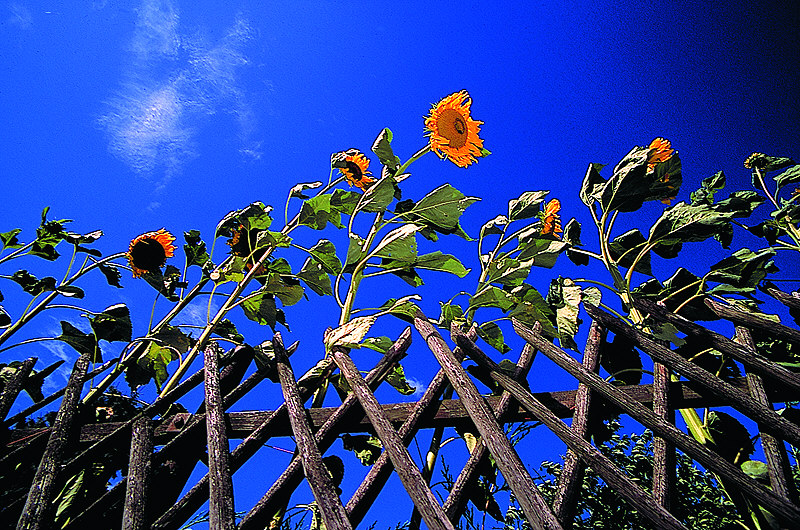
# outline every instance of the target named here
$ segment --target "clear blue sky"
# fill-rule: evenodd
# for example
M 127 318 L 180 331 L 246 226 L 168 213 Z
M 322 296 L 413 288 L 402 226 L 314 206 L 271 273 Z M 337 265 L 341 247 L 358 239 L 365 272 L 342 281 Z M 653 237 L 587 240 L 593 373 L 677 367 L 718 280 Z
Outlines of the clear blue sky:
M 750 185 L 742 162 L 751 152 L 800 157 L 800 81 L 795 70 L 800 53 L 800 11 L 794 2 L 390 2 L 225 2 L 164 0 L 69 2 L 13 0 L 0 4 L 0 178 L 3 184 L 0 231 L 21 227 L 24 241 L 38 223 L 43 206 L 52 206 L 52 217 L 76 219 L 70 228 L 83 233 L 102 228 L 106 236 L 97 244 L 106 254 L 124 250 L 135 235 L 163 227 L 177 234 L 198 228 L 208 240 L 221 216 L 258 199 L 282 211 L 287 192 L 295 183 L 327 179 L 330 153 L 353 147 L 366 151 L 383 126 L 395 131 L 394 150 L 403 160 L 424 145 L 423 118 L 434 101 L 463 88 L 473 97 L 473 118 L 484 121 L 480 135 L 494 154 L 465 170 L 429 155 L 417 163 L 403 190 L 414 199 L 445 182 L 484 200 L 468 209 L 462 221 L 470 235 L 523 191 L 548 189 L 562 201 L 564 221 L 576 216 L 590 233 L 588 214 L 576 195 L 588 162 L 615 163 L 634 145 L 645 145 L 656 136 L 668 137 L 682 156 L 684 185 L 680 201 L 705 178 L 723 168 L 732 190 Z M 336 323 L 335 305 L 327 299 L 320 305 L 312 292 L 312 301 L 286 310 L 294 339 L 317 349 L 322 329 Z M 149 289 L 125 276 L 123 299 L 146 318 L 152 299 Z M 454 292 L 437 293 L 437 278 L 430 278 L 423 307 L 435 316 L 439 302 Z M 409 373 L 424 380 L 432 358 L 408 358 Z M 58 319 L 42 316 L 43 334 L 56 327 Z M 409 293 L 399 281 L 389 285 L 395 296 Z M 95 299 L 85 302 L 94 310 L 110 305 Z M 268 329 L 259 329 L 252 343 L 269 337 Z M 307 320 L 303 312 L 313 307 L 319 317 Z M 474 274 L 459 289 L 473 289 Z M 551 272 L 537 271 L 546 286 Z M 310 352 L 298 371 L 318 356 Z M 468 247 L 453 241 L 452 253 Z M 534 389 L 554 390 L 534 381 Z M 214 256 L 222 260 L 224 244 Z M 43 347 L 36 355 L 53 355 Z

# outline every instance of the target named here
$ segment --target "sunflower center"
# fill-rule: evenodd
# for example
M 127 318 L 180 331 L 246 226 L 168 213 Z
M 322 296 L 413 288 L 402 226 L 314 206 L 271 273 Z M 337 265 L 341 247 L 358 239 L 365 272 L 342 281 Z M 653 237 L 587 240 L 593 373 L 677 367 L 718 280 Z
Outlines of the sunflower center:
M 362 179 L 363 175 L 361 168 L 355 163 L 351 161 L 347 161 L 346 164 L 347 168 L 346 168 L 349 172 L 351 177 L 354 182 L 358 182 Z
M 135 244 L 130 252 L 131 258 L 131 262 L 135 268 L 147 271 L 154 271 L 160 268 L 166 261 L 166 253 L 163 245 L 154 239 L 144 239 Z
M 458 111 L 454 109 L 446 109 L 442 112 L 438 121 L 439 129 L 439 134 L 447 139 L 450 147 L 458 149 L 466 145 L 467 141 L 467 124 L 463 115 Z

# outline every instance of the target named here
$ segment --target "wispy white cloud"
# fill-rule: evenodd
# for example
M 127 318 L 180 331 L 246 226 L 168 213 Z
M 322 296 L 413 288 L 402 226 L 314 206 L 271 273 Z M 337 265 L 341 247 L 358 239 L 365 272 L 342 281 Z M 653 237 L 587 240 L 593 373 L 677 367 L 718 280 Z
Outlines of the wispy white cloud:
M 209 116 L 216 114 L 230 115 L 239 128 L 240 154 L 250 159 L 260 158 L 260 144 L 253 140 L 255 121 L 245 90 L 241 86 L 240 69 L 250 63 L 244 52 L 245 45 L 252 39 L 253 32 L 248 22 L 240 16 L 217 42 L 211 43 L 197 34 L 182 31 L 178 9 L 174 0 L 143 0 L 138 10 L 138 17 L 128 51 L 129 64 L 119 89 L 109 101 L 107 112 L 98 120 L 109 136 L 109 150 L 137 173 L 153 177 L 159 186 L 165 185 L 171 176 L 180 171 L 185 162 L 199 155 L 197 136 L 209 122 Z
M 9 24 L 15 25 L 22 29 L 28 29 L 32 27 L 33 23 L 33 18 L 27 7 L 17 2 L 11 2 L 7 7 L 10 13 L 6 20 Z

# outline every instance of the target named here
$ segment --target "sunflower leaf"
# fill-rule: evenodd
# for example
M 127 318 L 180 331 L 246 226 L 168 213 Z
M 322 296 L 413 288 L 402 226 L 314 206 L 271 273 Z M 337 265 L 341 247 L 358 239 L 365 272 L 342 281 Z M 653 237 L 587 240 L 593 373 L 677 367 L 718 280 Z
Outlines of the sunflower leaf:
M 483 307 L 495 307 L 500 309 L 505 312 L 515 307 L 516 303 L 515 299 L 510 293 L 492 285 L 487 285 L 474 295 L 470 300 L 468 311 Z
M 210 256 L 207 251 L 205 242 L 201 238 L 199 230 L 191 230 L 183 234 L 186 242 L 184 246 L 187 267 L 195 265 L 200 267 L 205 270 L 213 268 Z
M 299 216 L 299 224 L 304 225 L 316 230 L 323 230 L 329 221 L 340 229 L 343 226 L 341 222 L 340 215 L 338 211 L 332 208 L 331 203 L 332 194 L 322 194 L 304 201 Z
M 578 317 L 579 313 L 579 305 L 582 299 L 580 287 L 575 284 L 572 279 L 560 277 L 552 279 L 546 300 L 551 307 L 555 309 L 556 317 L 556 323 L 562 348 L 577 349 L 577 345 L 574 340 L 581 321 Z
M 710 205 L 714 203 L 714 194 L 718 191 L 724 189 L 726 181 L 723 171 L 720 171 L 715 174 L 703 180 L 699 189 L 691 193 L 691 205 L 707 204 Z
M 137 360 L 136 364 L 129 367 L 126 371 L 126 380 L 133 389 L 147 383 L 153 378 L 159 391 L 162 384 L 168 379 L 169 375 L 167 368 L 168 364 L 178 358 L 178 355 L 173 348 L 162 346 L 152 341 L 146 350 Z
M 240 304 L 246 317 L 262 325 L 268 325 L 274 331 L 276 323 L 278 322 L 278 310 L 276 305 L 274 296 L 266 293 L 260 293 L 250 296 Z
M 393 172 L 400 166 L 401 162 L 399 158 L 392 152 L 391 143 L 393 136 L 392 131 L 388 128 L 384 128 L 378 136 L 373 144 L 371 149 L 378 157 L 381 163 Z
M 309 253 L 314 259 L 316 261 L 323 265 L 325 271 L 330 274 L 338 274 L 342 268 L 342 264 L 336 254 L 336 250 L 334 244 L 330 241 L 326 239 L 322 239 L 315 244 L 309 251 Z
M 67 343 L 82 355 L 87 353 L 92 356 L 92 362 L 103 362 L 101 354 L 94 335 L 85 333 L 66 321 L 60 321 L 62 334 L 55 339 Z
M 244 335 L 240 334 L 234 324 L 229 319 L 222 319 L 214 328 L 214 334 L 232 341 L 238 344 L 243 344 L 245 341 Z
M 488 274 L 485 282 L 498 284 L 504 287 L 516 287 L 522 284 L 528 276 L 534 261 L 533 260 L 523 261 L 507 257 L 502 257 L 493 261 L 488 264 Z
M 588 167 L 587 171 L 581 186 L 580 197 L 582 201 L 586 206 L 590 207 L 599 200 L 598 198 L 606 181 L 599 173 L 605 166 L 605 164 L 591 163 Z
M 512 221 L 530 218 L 536 216 L 540 211 L 540 205 L 549 191 L 530 191 L 524 193 L 516 199 L 511 200 L 508 204 L 508 219 Z
M 316 294 L 323 296 L 333 294 L 331 280 L 329 275 L 324 266 L 321 262 L 309 257 L 304 263 L 301 269 L 297 274 L 297 277 L 304 281 Z
M 99 268 L 105 277 L 108 284 L 122 289 L 122 285 L 120 284 L 121 274 L 116 266 L 106 265 L 99 265 Z
M 554 318 L 554 313 L 550 306 L 536 289 L 527 284 L 524 284 L 512 290 L 512 299 L 516 303 L 508 316 L 517 319 L 527 326 L 532 326 L 537 322 L 541 323 L 543 333 L 551 337 L 558 337 L 559 333 L 553 323 Z
M 412 224 L 404 224 L 388 233 L 376 246 L 374 250 L 370 253 L 372 256 L 409 263 L 413 263 L 417 256 L 417 246 L 415 235 L 420 227 Z
M 20 229 L 13 229 L 7 232 L 0 233 L 0 240 L 3 249 L 14 249 L 21 248 L 23 245 L 18 241 L 17 235 L 23 231 Z
M 35 276 L 27 271 L 28 270 L 21 269 L 12 274 L 10 279 L 20 285 L 24 291 L 34 296 L 46 292 L 56 290 L 56 279 L 52 277 L 46 277 L 39 279 Z
M 763 279 L 771 272 L 777 272 L 777 269 L 771 259 L 775 254 L 774 249 L 766 249 L 756 253 L 744 248 L 735 252 L 730 256 L 711 266 L 710 271 L 706 276 L 707 280 L 729 285 L 734 287 L 737 293 L 753 292 Z M 717 292 L 721 289 L 717 288 L 709 290 L 709 292 Z
M 444 184 L 426 195 L 409 210 L 404 213 L 403 217 L 413 222 L 421 221 L 429 227 L 438 232 L 445 234 L 455 233 L 465 237 L 459 223 L 459 218 L 469 206 L 480 199 L 476 197 L 468 197 L 455 188 L 448 184 Z
M 784 187 L 790 184 L 800 182 L 800 165 L 795 165 L 780 174 L 772 177 L 776 182 L 777 186 L 776 195 Z
M 343 434 L 341 438 L 344 450 L 354 452 L 364 466 L 368 466 L 373 465 L 380 455 L 382 451 L 382 444 L 377 437 L 368 435 L 355 435 Z
M 508 353 L 511 349 L 504 341 L 503 333 L 499 326 L 493 322 L 488 322 L 478 326 L 477 331 L 479 336 L 491 346 L 501 353 L 504 354 Z
M 340 189 L 335 189 L 330 200 L 330 204 L 332 209 L 346 215 L 351 215 L 355 209 L 361 198 L 361 194 L 357 192 Z
M 403 367 L 398 363 L 393 366 L 391 371 L 385 377 L 386 382 L 393 387 L 399 392 L 404 395 L 410 395 L 416 393 L 416 388 L 410 384 L 405 375 Z
M 98 340 L 130 342 L 132 337 L 132 326 L 129 308 L 124 304 L 120 303 L 108 307 L 100 313 L 95 315 L 89 319 L 95 336 Z
M 324 343 L 328 352 L 333 348 L 338 346 L 348 348 L 354 348 L 359 347 L 359 344 L 364 338 L 371 327 L 377 319 L 376 315 L 366 317 L 357 317 L 352 319 L 346 323 L 327 333 L 324 338 Z
M 289 198 L 299 198 L 304 200 L 310 197 L 306 195 L 303 192 L 310 189 L 316 189 L 322 186 L 324 184 L 320 181 L 317 181 L 309 183 L 300 183 L 291 188 L 289 194 Z
M 360 210 L 367 212 L 377 213 L 385 211 L 388 206 L 395 198 L 395 188 L 396 184 L 391 175 L 380 179 L 366 190 L 360 203 Z
M 0 329 L 4 329 L 10 326 L 12 322 L 12 319 L 5 309 L 0 305 Z
M 646 239 L 638 229 L 633 229 L 613 239 L 609 245 L 609 251 L 612 259 L 620 266 L 629 269 L 647 243 Z M 634 271 L 653 276 L 650 261 L 650 253 L 648 252 L 635 263 Z
M 569 248 L 569 244 L 563 241 L 554 240 L 545 238 L 536 238 L 521 244 L 522 250 L 517 256 L 517 260 L 527 262 L 532 260 L 534 265 L 538 267 L 551 268 L 555 265 L 557 259 L 560 254 Z

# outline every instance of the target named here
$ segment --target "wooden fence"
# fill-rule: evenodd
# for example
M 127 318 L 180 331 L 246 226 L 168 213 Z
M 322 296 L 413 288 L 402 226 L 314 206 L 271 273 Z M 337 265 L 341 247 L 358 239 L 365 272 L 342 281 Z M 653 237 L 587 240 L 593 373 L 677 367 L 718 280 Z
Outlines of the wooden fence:
M 599 308 L 585 307 L 593 321 L 581 363 L 545 337 L 539 331 L 514 320 L 514 330 L 525 342 L 514 373 L 509 375 L 476 345 L 474 333 L 451 329 L 452 348 L 422 313 L 414 321 L 414 327 L 441 367 L 418 402 L 380 404 L 373 392 L 410 346 L 414 332 L 407 328 L 373 369 L 363 378 L 345 349 L 338 349 L 297 381 L 288 358 L 298 345 L 285 347 L 279 334 L 274 334 L 275 367 L 261 369 L 244 379 L 254 354 L 246 345 L 223 354 L 214 343 L 205 350 L 205 367 L 125 422 L 90 423 L 81 421 L 78 405 L 84 383 L 109 366 L 87 373 L 89 358 L 77 360 L 66 388 L 5 420 L 36 360 L 28 358 L 0 395 L 0 418 L 4 418 L 4 451 L 0 460 L 0 476 L 6 477 L 0 519 L 5 526 L 21 529 L 51 528 L 54 515 L 53 501 L 69 479 L 112 449 L 128 457 L 127 474 L 68 521 L 67 528 L 179 529 L 207 501 L 211 529 L 260 529 L 266 527 L 305 479 L 327 529 L 357 528 L 394 471 L 416 507 L 414 517 L 433 529 L 454 529 L 465 510 L 467 486 L 476 478 L 482 463 L 490 454 L 532 528 L 571 528 L 587 466 L 657 528 L 686 528 L 671 512 L 678 449 L 712 472 L 738 493 L 771 512 L 786 528 L 800 528 L 800 509 L 784 442 L 800 447 L 800 427 L 774 411 L 773 403 L 800 400 L 800 376 L 757 354 L 751 329 L 800 345 L 800 331 L 709 300 L 708 308 L 736 326 L 736 341 L 646 302 L 636 302 L 640 310 L 736 360 L 746 377 L 722 379 L 681 356 L 675 350 Z M 769 471 L 770 488 L 674 426 L 676 409 L 723 405 L 732 407 L 756 423 Z M 598 398 L 612 404 L 654 432 L 654 468 L 651 492 L 646 492 L 591 443 L 589 420 Z M 430 474 L 421 471 L 406 449 L 420 429 L 472 425 L 481 437 L 442 505 L 430 488 Z M 506 423 L 535 420 L 544 424 L 568 449 L 552 507 L 546 502 L 503 428 Z M 298 446 L 291 463 L 237 524 L 234 510 L 233 475 L 273 437 L 292 436 Z M 322 456 L 342 433 L 376 433 L 384 450 L 352 497 L 344 503 Z M 600 347 L 608 330 L 629 340 L 653 360 L 653 384 L 617 387 L 599 376 Z M 524 380 L 538 351 L 578 380 L 577 390 L 532 394 Z M 285 402 L 276 410 L 225 413 L 234 403 L 268 377 L 280 382 Z M 304 403 L 337 368 L 352 390 L 337 408 L 305 408 Z M 484 368 L 503 390 L 500 396 L 482 396 L 462 364 L 465 356 Z M 60 397 L 62 402 L 51 427 L 36 429 L 10 427 Z M 206 400 L 195 413 L 170 413 L 170 405 L 203 382 Z M 800 309 L 800 299 L 773 289 L 769 294 L 794 310 Z M 199 461 L 207 462 L 208 473 L 190 487 L 186 482 Z M 230 452 L 229 438 L 243 440 Z M 449 385 L 459 399 L 444 393 Z M 14 470 L 35 469 L 31 476 Z

